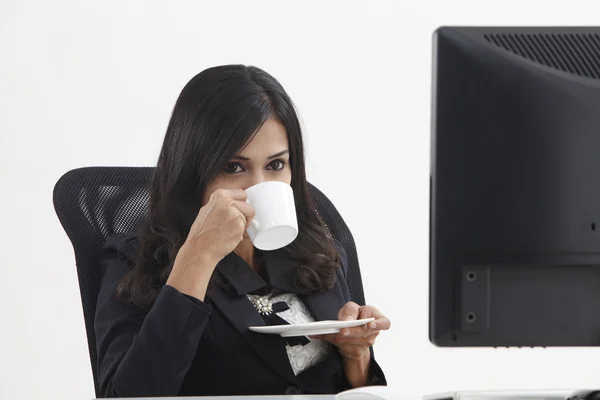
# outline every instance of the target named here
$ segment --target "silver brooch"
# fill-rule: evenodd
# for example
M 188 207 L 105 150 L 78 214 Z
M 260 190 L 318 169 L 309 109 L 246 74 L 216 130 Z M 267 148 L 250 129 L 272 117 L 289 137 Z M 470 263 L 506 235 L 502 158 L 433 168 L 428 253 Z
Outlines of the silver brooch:
M 259 314 L 264 315 L 270 315 L 273 311 L 272 303 L 265 297 L 258 297 L 251 300 L 254 306 L 259 313 Z

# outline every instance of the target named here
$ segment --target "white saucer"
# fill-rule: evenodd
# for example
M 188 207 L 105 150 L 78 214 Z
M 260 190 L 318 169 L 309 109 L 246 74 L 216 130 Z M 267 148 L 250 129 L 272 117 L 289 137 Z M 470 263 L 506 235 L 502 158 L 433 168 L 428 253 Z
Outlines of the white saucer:
M 368 318 L 364 319 L 347 321 L 331 320 L 319 321 L 308 323 L 284 325 L 264 326 L 253 326 L 249 327 L 250 330 L 255 332 L 267 334 L 278 334 L 283 337 L 304 336 L 338 333 L 343 328 L 349 328 L 364 325 L 376 319 L 374 318 Z

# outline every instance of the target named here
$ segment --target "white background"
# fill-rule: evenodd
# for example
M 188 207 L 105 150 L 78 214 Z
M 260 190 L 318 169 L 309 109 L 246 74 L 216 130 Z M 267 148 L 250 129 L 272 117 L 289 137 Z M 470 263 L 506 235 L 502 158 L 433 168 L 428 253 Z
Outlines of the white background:
M 0 398 L 89 399 L 94 393 L 72 248 L 54 213 L 51 196 L 54 183 L 65 172 L 76 167 L 96 165 L 154 165 L 173 104 L 183 85 L 198 71 L 217 64 L 238 63 L 258 65 L 277 77 L 297 104 L 305 127 L 310 180 L 332 199 L 355 234 L 368 301 L 385 312 L 393 320 L 393 329 L 381 335 L 375 349 L 391 385 L 402 387 L 406 393 L 421 394 L 454 389 L 532 388 L 600 386 L 600 351 L 596 349 L 437 349 L 428 342 L 428 201 L 431 35 L 439 25 L 594 25 L 600 12 L 597 1 L 448 1 L 295 1 L 211 1 L 81 1 L 0 0 L 0 230 L 1 234 L 0 325 Z

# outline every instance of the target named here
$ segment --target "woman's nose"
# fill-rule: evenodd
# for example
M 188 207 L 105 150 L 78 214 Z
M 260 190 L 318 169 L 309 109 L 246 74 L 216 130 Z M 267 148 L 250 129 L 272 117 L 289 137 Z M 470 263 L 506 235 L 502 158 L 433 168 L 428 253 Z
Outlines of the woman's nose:
M 248 187 L 250 187 L 273 179 L 263 172 L 262 171 L 254 174 L 252 176 L 248 183 Z

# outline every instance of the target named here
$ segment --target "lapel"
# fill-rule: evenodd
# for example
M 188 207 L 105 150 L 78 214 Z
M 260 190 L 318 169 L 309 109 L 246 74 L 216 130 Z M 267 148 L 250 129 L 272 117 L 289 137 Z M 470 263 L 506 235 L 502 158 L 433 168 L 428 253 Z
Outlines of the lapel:
M 245 294 L 265 286 L 264 280 L 236 255 L 232 253 L 221 261 L 217 267 L 218 272 L 228 281 L 231 290 L 226 289 L 220 285 L 213 285 L 211 289 L 210 298 L 214 304 L 256 353 L 260 357 L 278 374 L 287 380 L 298 384 L 298 379 L 294 374 L 287 355 L 285 339 L 277 335 L 257 333 L 249 330 L 248 326 L 264 326 L 265 323 Z M 341 274 L 338 274 L 335 286 L 330 291 L 319 293 L 298 293 L 300 298 L 311 313 L 315 321 L 326 320 L 337 320 L 338 312 L 346 302 L 341 282 Z M 272 287 L 284 292 L 297 292 L 293 287 L 293 261 L 279 255 L 275 252 L 264 253 L 265 269 Z
M 311 313 L 315 321 L 332 320 L 338 320 L 338 312 L 343 307 L 346 302 L 342 293 L 340 284 L 338 279 L 335 285 L 330 291 L 318 293 L 302 295 L 300 297 L 303 302 Z
M 215 287 L 211 293 L 211 298 L 213 302 L 255 352 L 260 357 L 265 361 L 268 366 L 285 379 L 292 382 L 297 383 L 297 381 L 290 364 L 286 349 L 286 343 L 284 339 L 278 335 L 264 334 L 253 332 L 248 329 L 249 326 L 265 326 L 264 322 L 251 303 L 246 296 L 233 296 L 222 289 Z
M 299 293 L 293 286 L 293 261 L 278 252 L 268 252 L 264 256 L 266 271 L 272 286 L 284 292 L 288 292 L 297 293 L 312 315 L 315 321 L 330 320 L 338 320 L 338 312 L 346 302 L 346 298 L 343 288 L 346 284 L 339 270 L 334 287 L 330 290 L 326 292 L 314 293 Z
M 246 294 L 265 286 L 265 282 L 243 260 L 232 252 L 217 265 L 218 272 L 225 278 L 230 286 L 231 290 L 227 290 L 220 285 L 212 285 L 210 297 L 214 304 L 255 352 L 275 372 L 285 379 L 294 383 L 298 383 L 288 358 L 285 339 L 277 335 L 257 333 L 249 330 L 249 326 L 265 326 L 263 319 L 246 296 Z

